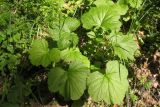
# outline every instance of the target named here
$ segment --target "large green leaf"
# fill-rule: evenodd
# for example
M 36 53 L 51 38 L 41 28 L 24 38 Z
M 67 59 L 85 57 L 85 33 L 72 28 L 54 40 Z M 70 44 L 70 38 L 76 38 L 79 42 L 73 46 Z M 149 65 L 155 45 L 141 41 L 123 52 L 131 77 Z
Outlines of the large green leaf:
M 52 92 L 56 92 L 60 90 L 59 89 L 61 85 L 60 84 L 60 80 L 64 79 L 65 78 L 61 78 L 65 73 L 66 71 L 59 67 L 58 67 L 51 69 L 49 73 L 48 74 L 48 84 L 49 90 L 54 91 Z
M 76 30 L 80 25 L 79 19 L 78 21 L 76 18 L 66 17 L 68 18 L 63 18 L 55 20 L 55 23 L 54 21 L 52 28 L 54 29 L 50 29 L 50 33 L 53 38 L 57 40 L 58 38 L 58 36 L 62 35 L 60 34 L 65 32 L 70 33 Z
M 117 14 L 117 10 L 115 9 L 111 6 L 110 6 L 102 5 L 104 6 L 94 7 L 89 10 L 89 12 L 85 13 L 82 17 L 81 19 L 83 24 L 83 27 L 87 29 L 92 29 L 94 27 L 101 27 L 105 29 L 106 30 L 119 30 L 121 25 L 121 22 L 119 21 L 120 17 L 120 14 Z
M 63 30 L 67 32 L 72 32 L 76 30 L 80 25 L 79 19 L 78 21 L 76 18 L 74 18 L 69 17 L 65 19 L 63 24 L 62 27 L 63 25 Z
M 62 50 L 71 47 L 69 46 L 73 47 L 77 46 L 79 39 L 76 33 L 72 32 L 75 31 L 80 25 L 79 19 L 78 21 L 76 18 L 67 17 L 69 18 L 64 18 L 57 20 L 54 23 L 52 27 L 54 28 L 52 29 L 50 29 L 49 32 L 51 36 L 53 39 L 53 40 L 57 41 L 58 48 Z
M 85 89 L 86 89 L 86 79 L 89 72 L 89 68 L 88 68 L 81 63 L 71 63 L 69 67 L 68 71 L 66 71 L 63 69 L 59 67 L 58 67 L 51 69 L 51 70 L 48 74 L 48 84 L 49 90 L 53 92 L 57 92 L 57 91 L 66 98 L 71 98 L 69 99 L 75 100 L 79 99 L 83 94 Z
M 125 35 L 121 36 L 117 35 L 119 36 L 110 37 L 113 39 L 111 40 L 114 51 L 114 54 L 118 56 L 120 59 L 123 59 L 128 60 L 126 59 L 134 60 L 134 55 L 136 51 L 137 49 L 138 51 L 138 47 L 135 41 L 134 40 L 132 35 Z
M 60 50 L 56 48 L 52 48 L 49 52 L 50 57 L 49 55 L 50 59 L 50 61 L 57 62 L 59 62 L 61 57 L 60 56 L 61 51 Z
M 89 69 L 90 65 L 90 62 L 87 57 L 83 56 L 79 50 L 78 48 L 69 48 L 71 49 L 66 49 L 62 51 L 61 52 L 61 57 L 64 61 L 69 62 L 80 62 L 84 64 L 84 66 L 88 67 Z
M 111 104 L 109 103 L 120 104 L 122 102 L 128 87 L 128 83 L 127 78 L 128 72 L 125 66 L 124 66 L 117 61 L 109 61 L 106 66 L 107 67 L 106 72 L 107 73 L 103 74 L 97 71 L 90 74 L 89 78 L 88 79 L 88 83 L 87 83 L 89 88 L 88 89 L 89 94 L 92 98 L 95 101 L 99 101 L 104 100 L 106 103 Z
M 60 58 L 60 51 L 58 49 L 54 48 L 50 50 L 48 47 L 48 42 L 44 39 L 36 39 L 38 40 L 34 40 L 31 48 L 29 51 L 30 55 L 29 54 L 29 58 L 32 64 L 37 66 L 40 65 L 44 66 L 45 67 L 49 65 L 52 61 L 58 62 Z
M 114 9 L 114 12 L 117 14 L 122 15 L 126 14 L 126 13 L 128 9 L 128 5 L 126 0 L 119 0 L 117 1 L 119 2 L 115 3 L 111 0 L 97 0 L 93 3 L 98 7 L 99 5 L 99 7 L 102 6 L 106 5 L 104 6 L 109 6 L 113 9 L 112 10 Z
M 49 53 L 48 55 L 49 51 L 48 44 L 46 40 L 44 39 L 36 39 L 38 40 L 34 40 L 32 46 L 32 47 L 29 51 L 30 55 L 29 58 L 32 64 L 37 66 L 40 65 L 46 66 L 50 64 L 50 62 Z
M 61 34 L 58 41 L 57 42 L 58 48 L 63 50 L 64 49 L 65 49 L 71 46 L 74 47 L 76 47 L 78 43 L 79 39 L 77 35 L 74 33 L 63 32 L 62 34 L 61 32 Z
M 125 15 L 127 13 L 128 9 L 128 0 L 118 0 L 116 5 L 121 15 Z

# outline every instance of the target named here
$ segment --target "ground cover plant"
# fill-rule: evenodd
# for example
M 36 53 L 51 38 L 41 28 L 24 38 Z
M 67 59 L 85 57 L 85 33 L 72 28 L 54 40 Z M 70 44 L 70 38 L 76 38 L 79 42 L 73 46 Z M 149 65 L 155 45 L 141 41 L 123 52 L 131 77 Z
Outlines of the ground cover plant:
M 120 106 L 125 107 L 141 107 L 160 106 L 160 91 L 159 87 L 160 69 L 160 64 L 159 60 L 160 56 L 160 44 L 159 27 L 158 25 L 160 21 L 159 6 L 160 2 L 152 0 L 1 0 L 0 3 L 0 99 L 1 97 L 0 107 L 41 107 L 42 105 L 51 106 L 68 106 L 77 107 L 81 106 L 88 107 L 108 107 L 112 106 L 116 107 Z

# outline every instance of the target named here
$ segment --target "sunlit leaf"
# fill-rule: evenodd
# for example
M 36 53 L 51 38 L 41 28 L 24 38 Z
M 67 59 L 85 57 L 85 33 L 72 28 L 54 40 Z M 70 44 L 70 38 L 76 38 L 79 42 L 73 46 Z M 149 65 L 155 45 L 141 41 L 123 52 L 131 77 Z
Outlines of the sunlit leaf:
M 60 58 L 60 55 L 61 51 L 60 50 L 56 48 L 52 48 L 49 52 L 50 57 L 49 55 L 51 61 L 55 62 L 59 62 Z
M 88 89 L 89 94 L 95 102 L 96 101 L 100 101 L 104 100 L 106 103 L 111 104 L 111 103 L 118 104 L 122 103 L 123 100 L 128 87 L 128 83 L 127 78 L 128 72 L 125 66 L 124 66 L 117 61 L 109 61 L 106 66 L 106 72 L 107 73 L 103 74 L 97 71 L 90 74 L 89 78 L 88 79 L 88 83 L 87 83 L 89 88 Z
M 115 12 L 118 11 L 113 8 L 109 6 L 105 6 L 104 4 L 104 6 L 96 7 L 91 8 L 89 11 L 90 12 L 85 13 L 82 17 L 81 19 L 83 24 L 83 27 L 87 29 L 92 29 L 94 27 L 99 27 L 97 28 L 101 27 L 105 29 L 106 30 L 119 30 L 121 25 L 121 22 L 118 20 L 120 19 L 120 15 Z
M 106 6 L 114 5 L 114 2 L 111 0 L 97 0 L 93 3 L 97 6 L 107 5 Z
M 131 7 L 135 8 L 139 8 L 143 2 L 143 0 L 128 0 Z
M 60 51 L 57 49 L 51 49 L 51 51 L 48 47 L 48 42 L 44 39 L 36 39 L 38 40 L 34 40 L 31 48 L 29 51 L 30 55 L 29 54 L 29 58 L 32 64 L 36 66 L 41 65 L 45 67 L 49 65 L 53 61 L 57 62 L 60 58 L 59 59 L 60 55 Z
M 58 41 L 57 42 L 58 48 L 63 50 L 64 49 L 65 49 L 71 46 L 74 47 L 76 47 L 78 43 L 79 38 L 78 37 L 75 33 L 72 33 L 65 32 L 61 33 L 61 34 Z
M 135 41 L 134 40 L 132 35 L 124 35 L 122 36 L 116 36 L 112 37 L 112 40 L 111 40 L 114 51 L 114 54 L 116 55 L 121 59 L 123 59 L 128 60 L 126 59 L 134 60 L 134 55 L 136 51 L 137 49 L 138 51 L 138 47 Z
M 69 32 L 75 31 L 80 25 L 79 19 L 78 21 L 76 18 L 74 18 L 69 17 L 65 19 L 64 22 L 63 27 L 64 31 Z

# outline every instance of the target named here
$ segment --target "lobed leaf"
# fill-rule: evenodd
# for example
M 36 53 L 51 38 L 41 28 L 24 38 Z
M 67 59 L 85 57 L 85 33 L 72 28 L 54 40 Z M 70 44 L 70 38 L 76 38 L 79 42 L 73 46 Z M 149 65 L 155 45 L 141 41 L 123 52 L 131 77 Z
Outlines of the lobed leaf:
M 106 66 L 107 67 L 106 72 L 107 73 L 103 74 L 97 71 L 90 74 L 89 78 L 88 79 L 88 83 L 87 83 L 89 88 L 88 89 L 89 94 L 95 102 L 96 101 L 100 101 L 104 100 L 106 103 L 111 104 L 111 103 L 118 104 L 122 103 L 123 100 L 125 96 L 125 94 L 128 88 L 128 83 L 127 78 L 128 72 L 125 66 L 124 66 L 117 61 L 109 61 Z
M 54 48 L 50 50 L 48 47 L 48 42 L 44 39 L 36 39 L 38 40 L 34 40 L 31 48 L 29 51 L 29 58 L 32 64 L 36 66 L 42 65 L 42 66 L 46 67 L 50 64 L 51 64 L 52 61 L 58 62 L 60 58 L 60 51 L 58 49 Z
M 71 46 L 76 47 L 78 43 L 79 39 L 77 35 L 74 33 L 63 32 L 62 34 L 61 32 L 61 34 L 58 41 L 57 42 L 58 48 L 62 50 L 67 48 Z
M 113 8 L 111 7 L 113 6 L 108 6 L 102 5 L 104 6 L 97 7 L 93 7 L 89 10 L 90 11 L 84 14 L 83 15 L 81 18 L 83 25 L 84 28 L 88 29 L 92 29 L 94 27 L 99 27 L 97 28 L 101 27 L 105 29 L 106 30 L 119 30 L 121 25 L 121 22 L 119 21 L 120 17 L 120 15 L 115 12 L 118 11 Z
M 63 26 L 64 31 L 68 32 L 72 32 L 76 30 L 80 25 L 79 19 L 78 21 L 76 18 L 74 18 L 69 17 L 65 19 Z
M 77 63 L 76 61 L 76 63 L 72 62 L 69 67 L 68 71 L 62 70 L 64 69 L 57 67 L 59 68 L 55 68 L 51 69 L 49 73 L 48 74 L 48 84 L 49 90 L 53 92 L 57 92 L 57 91 L 63 96 L 66 98 L 71 98 L 69 99 L 75 100 L 79 99 L 83 94 L 85 89 L 86 89 L 86 79 L 89 72 L 89 69 L 81 63 Z
M 77 46 L 79 39 L 76 33 L 72 32 L 75 31 L 80 25 L 79 19 L 78 21 L 76 18 L 66 17 L 68 18 L 64 18 L 57 20 L 59 21 L 55 20 L 58 21 L 54 23 L 53 29 L 50 29 L 49 31 L 53 40 L 57 41 L 58 48 L 62 50 L 68 48 L 72 46 L 74 47 Z M 57 23 L 58 22 L 60 23 Z
M 111 0 L 96 0 L 94 3 L 97 7 L 100 6 L 98 7 L 102 6 L 106 5 L 104 6 L 109 6 L 113 9 L 114 9 L 116 14 L 123 15 L 125 15 L 127 12 L 128 8 L 128 4 L 127 0 L 118 0 L 117 3 L 115 3 Z
M 79 50 L 78 48 L 69 48 L 71 49 L 66 49 L 62 51 L 61 52 L 61 57 L 64 61 L 69 62 L 82 62 L 80 63 L 85 64 L 83 65 L 89 68 L 90 66 L 90 62 L 87 57 L 83 56 Z
M 115 56 L 116 55 L 121 59 L 123 59 L 128 60 L 126 59 L 134 60 L 134 55 L 136 51 L 137 49 L 138 51 L 138 47 L 136 43 L 133 38 L 133 36 L 129 35 L 125 35 L 121 36 L 116 36 L 112 37 L 112 40 L 111 40 L 114 52 Z

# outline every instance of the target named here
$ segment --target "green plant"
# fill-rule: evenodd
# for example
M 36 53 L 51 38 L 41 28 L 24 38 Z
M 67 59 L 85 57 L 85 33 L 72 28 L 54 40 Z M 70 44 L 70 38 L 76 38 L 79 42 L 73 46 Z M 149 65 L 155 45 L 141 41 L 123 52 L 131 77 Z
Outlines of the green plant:
M 65 98 L 65 100 L 79 100 L 84 95 L 89 95 L 95 102 L 102 101 L 108 104 L 121 104 L 128 89 L 129 84 L 127 79 L 128 73 L 127 67 L 130 62 L 134 61 L 134 56 L 138 48 L 137 44 L 135 40 L 136 36 L 131 31 L 123 32 L 121 26 L 124 24 L 123 17 L 128 14 L 130 8 L 135 10 L 139 9 L 142 3 L 142 0 L 119 0 L 115 1 L 109 0 L 66 0 L 42 0 L 33 1 L 19 0 L 7 1 L 9 2 L 2 1 L 3 8 L 0 11 L 2 11 L 0 21 L 2 30 L 0 33 L 0 41 L 1 45 L 0 56 L 0 64 L 1 76 L 5 81 L 3 84 L 2 101 L 6 101 L 3 105 L 10 106 L 9 103 L 13 103 L 21 105 L 27 100 L 24 99 L 31 96 L 35 98 L 32 88 L 38 86 L 43 81 L 47 81 L 49 91 L 55 93 L 57 92 Z M 41 72 L 44 78 L 41 78 Z M 36 79 L 37 77 L 41 79 Z
M 77 35 L 74 31 L 80 26 L 80 22 L 77 19 L 60 15 L 61 17 L 59 19 L 55 20 L 54 24 L 50 30 L 51 33 L 52 34 L 45 38 L 52 39 L 53 44 L 49 44 L 45 39 L 38 39 L 33 41 L 31 49 L 29 51 L 30 55 L 29 57 L 32 64 L 37 66 L 40 65 L 47 67 L 51 69 L 48 73 L 48 86 L 51 92 L 58 92 L 67 99 L 77 100 L 83 95 L 85 90 L 87 89 L 89 94 L 95 101 L 99 101 L 104 100 L 107 104 L 113 103 L 120 104 L 122 101 L 128 88 L 128 84 L 127 77 L 128 73 L 126 68 L 123 63 L 134 59 L 134 53 L 138 48 L 134 39 L 133 35 L 129 34 L 125 35 L 119 32 L 122 24 L 120 20 L 121 15 L 124 15 L 127 11 L 127 4 L 123 4 L 125 8 L 124 9 L 120 1 L 116 3 L 109 1 L 109 5 L 107 5 L 108 1 L 102 4 L 98 1 L 93 2 L 97 7 L 90 7 L 89 11 L 84 13 L 81 18 L 83 29 L 89 30 L 82 36 L 87 36 L 87 34 L 91 34 L 89 37 L 85 37 L 87 41 L 82 49 L 85 48 L 91 48 L 93 49 L 93 53 L 88 50 L 83 50 L 79 49 L 83 52 L 81 53 L 86 53 L 86 56 L 82 55 L 77 46 L 78 44 L 78 39 Z M 96 67 L 100 70 L 93 70 L 89 67 L 94 66 L 94 63 L 98 60 L 92 60 L 92 58 L 96 59 L 96 52 L 97 54 L 98 50 L 102 50 L 98 54 L 108 53 L 104 57 L 99 59 L 104 59 L 100 63 L 100 67 Z M 97 48 L 95 49 L 88 45 L 97 46 Z

